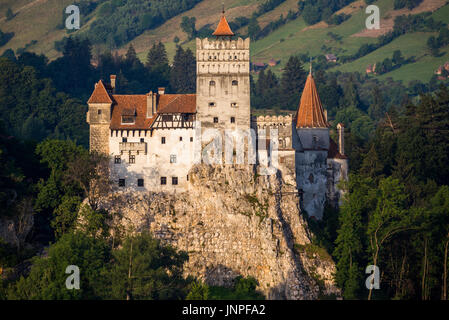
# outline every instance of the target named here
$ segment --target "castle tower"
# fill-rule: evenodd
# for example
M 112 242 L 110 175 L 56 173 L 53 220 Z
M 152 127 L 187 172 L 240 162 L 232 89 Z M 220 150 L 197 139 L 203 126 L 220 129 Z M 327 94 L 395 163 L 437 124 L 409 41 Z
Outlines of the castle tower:
M 249 129 L 250 125 L 250 81 L 249 76 L 250 64 L 249 39 L 231 39 L 234 35 L 227 21 L 223 11 L 219 23 L 213 35 L 215 39 L 196 39 L 197 79 L 197 120 L 201 121 L 202 128 L 234 129 Z
M 109 155 L 109 141 L 110 125 L 112 101 L 111 97 L 101 79 L 99 82 L 95 84 L 95 88 L 88 102 L 87 122 L 89 123 L 90 131 L 90 139 L 89 143 L 91 152 L 94 151 Z M 111 92 L 114 88 L 110 87 Z M 115 80 L 115 76 L 113 76 L 113 80 Z
M 295 144 L 296 153 L 295 157 L 297 185 L 303 192 L 302 208 L 311 216 L 321 220 L 326 200 L 326 193 L 328 181 L 327 164 L 330 143 L 329 132 L 329 124 L 320 100 L 312 73 L 310 69 L 301 98 L 294 123 L 299 141 Z

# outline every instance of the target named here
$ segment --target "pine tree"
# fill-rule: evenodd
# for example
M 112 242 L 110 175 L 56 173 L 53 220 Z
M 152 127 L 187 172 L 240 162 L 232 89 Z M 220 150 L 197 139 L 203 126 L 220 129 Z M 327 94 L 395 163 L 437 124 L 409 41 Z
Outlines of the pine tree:
M 174 58 L 173 67 L 170 73 L 170 86 L 173 91 L 177 93 L 191 93 L 196 91 L 196 61 L 194 55 L 190 49 L 185 50 L 179 45 Z
M 282 74 L 281 81 L 281 101 L 283 105 L 282 107 L 293 110 L 297 108 L 299 103 L 301 92 L 303 90 L 307 75 L 298 57 L 294 56 L 291 56 L 288 61 L 286 65 Z
M 145 65 L 147 69 L 151 72 L 156 70 L 158 68 L 164 68 L 168 66 L 168 62 L 167 53 L 164 45 L 161 41 L 157 44 L 153 44 L 153 45 L 148 53 L 147 58 L 147 60 Z
M 249 36 L 251 40 L 256 40 L 258 35 L 259 34 L 261 30 L 257 20 L 256 14 L 255 16 L 254 13 L 250 20 L 248 26 L 248 36 Z
M 368 110 L 368 112 L 370 116 L 373 120 L 379 120 L 384 117 L 385 107 L 385 102 L 384 102 L 382 94 L 379 87 L 375 85 L 372 91 L 373 102 L 370 106 Z

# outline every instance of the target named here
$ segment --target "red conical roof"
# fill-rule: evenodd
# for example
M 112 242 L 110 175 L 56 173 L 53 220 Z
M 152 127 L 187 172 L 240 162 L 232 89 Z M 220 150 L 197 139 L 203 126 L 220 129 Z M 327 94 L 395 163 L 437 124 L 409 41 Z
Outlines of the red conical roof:
M 95 83 L 95 88 L 89 100 L 88 99 L 88 104 L 93 103 L 111 103 L 113 102 L 102 81 L 100 80 L 96 85 Z
M 310 73 L 306 81 L 304 89 L 301 98 L 299 107 L 297 112 L 296 127 L 317 128 L 325 128 L 330 127 L 325 116 L 321 101 L 320 100 L 312 74 Z
M 213 34 L 215 36 L 234 36 L 234 34 L 231 29 L 229 25 L 223 12 L 222 16 L 216 29 Z

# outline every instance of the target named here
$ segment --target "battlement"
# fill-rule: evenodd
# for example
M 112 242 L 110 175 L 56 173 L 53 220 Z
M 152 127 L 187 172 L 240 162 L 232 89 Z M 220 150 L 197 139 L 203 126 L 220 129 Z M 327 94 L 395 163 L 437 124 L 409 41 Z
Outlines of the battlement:
M 220 38 L 216 39 L 202 38 L 204 39 L 196 38 L 196 47 L 197 51 L 200 50 L 249 50 L 250 46 L 250 39 L 248 38 L 244 39 L 239 37 L 238 39 L 226 39 Z M 249 56 L 248 59 L 249 61 Z
M 269 116 L 271 115 L 263 116 L 252 116 L 251 119 L 251 123 L 259 128 L 262 128 L 274 126 L 291 126 L 293 117 L 290 113 L 290 115 L 282 116 L 283 115 L 275 116 L 277 115 Z

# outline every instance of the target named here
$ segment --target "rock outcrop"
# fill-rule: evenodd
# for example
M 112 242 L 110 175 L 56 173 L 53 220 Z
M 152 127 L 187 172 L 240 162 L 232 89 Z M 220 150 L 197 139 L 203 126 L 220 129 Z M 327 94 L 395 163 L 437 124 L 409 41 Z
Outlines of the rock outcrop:
M 114 193 L 103 203 L 103 207 L 111 212 L 119 212 L 122 217 L 119 223 L 138 232 L 149 230 L 162 241 L 188 253 L 190 259 L 185 265 L 185 273 L 195 276 L 212 285 L 229 285 L 236 276 L 252 276 L 259 281 L 259 289 L 269 299 L 315 299 L 322 295 L 340 294 L 333 281 L 335 266 L 329 255 L 321 250 L 313 250 L 310 232 L 300 210 L 294 174 L 283 168 L 277 175 L 267 176 L 258 175 L 257 167 L 248 165 L 220 166 L 196 165 L 189 171 L 189 191 L 177 194 L 150 193 L 146 194 Z

